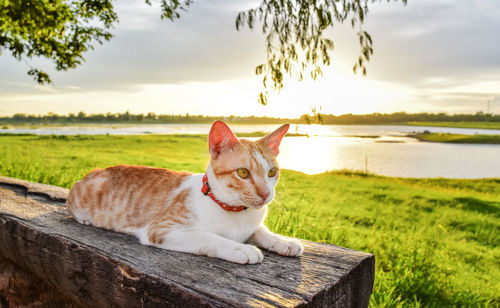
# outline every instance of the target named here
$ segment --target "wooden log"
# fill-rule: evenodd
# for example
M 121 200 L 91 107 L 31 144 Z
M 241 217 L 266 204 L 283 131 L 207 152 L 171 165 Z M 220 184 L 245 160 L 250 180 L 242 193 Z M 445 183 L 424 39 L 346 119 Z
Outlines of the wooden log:
M 34 183 L 0 176 L 0 304 L 16 306 L 25 305 L 92 307 L 308 307 L 367 307 L 374 280 L 374 255 L 336 246 L 304 241 L 304 254 L 298 258 L 289 258 L 266 252 L 263 263 L 253 265 L 239 265 L 212 258 L 174 252 L 141 245 L 135 237 L 79 224 L 67 215 L 64 203 L 69 190 L 53 186 Z

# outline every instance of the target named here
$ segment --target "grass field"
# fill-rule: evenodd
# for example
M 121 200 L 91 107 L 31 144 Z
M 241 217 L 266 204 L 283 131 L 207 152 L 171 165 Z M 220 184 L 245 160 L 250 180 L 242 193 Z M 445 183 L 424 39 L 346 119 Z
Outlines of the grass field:
M 373 253 L 376 257 L 376 278 L 371 303 L 373 307 L 391 307 L 500 306 L 500 179 L 461 180 L 441 179 L 413 179 L 391 178 L 345 172 L 310 175 L 284 170 L 277 188 L 277 195 L 270 207 L 267 225 L 276 232 L 296 237 L 344 246 Z M 208 158 L 206 136 L 153 136 L 22 136 L 0 135 L 0 174 L 32 181 L 69 187 L 93 168 L 104 167 L 120 163 L 141 164 L 203 173 Z
M 421 141 L 433 142 L 452 143 L 478 144 L 500 144 L 500 135 L 473 135 L 455 134 L 433 133 L 419 133 L 414 136 Z
M 443 127 L 448 127 L 467 128 L 490 129 L 500 129 L 500 122 L 450 122 L 443 121 L 439 122 L 407 122 L 404 124 L 411 125 L 420 126 Z

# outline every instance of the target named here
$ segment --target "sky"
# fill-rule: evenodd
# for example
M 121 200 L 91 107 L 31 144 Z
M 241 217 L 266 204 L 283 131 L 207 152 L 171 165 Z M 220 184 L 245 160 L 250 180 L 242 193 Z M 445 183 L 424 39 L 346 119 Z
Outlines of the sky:
M 347 113 L 362 114 L 376 112 L 445 112 L 451 114 L 485 112 L 500 113 L 500 0 L 408 0 L 408 4 L 383 1 L 372 4 L 364 26 L 374 39 L 374 54 L 367 66 L 368 76 L 354 75 L 352 67 L 358 57 L 359 49 L 356 33 L 347 25 L 337 25 L 327 34 L 335 43 L 332 65 L 324 69 L 324 75 L 315 81 L 306 79 L 302 82 L 286 78 L 283 90 L 278 93 L 271 92 L 267 107 L 257 103 L 257 95 L 262 89 L 262 78 L 255 75 L 255 67 L 265 62 L 266 57 L 264 36 L 259 30 L 235 29 L 235 19 L 238 12 L 259 6 L 260 1 L 237 1 L 225 0 L 195 1 L 179 20 L 172 22 L 160 19 L 160 7 L 155 1 L 151 7 L 142 1 L 121 0 L 114 2 L 120 21 L 112 31 L 114 37 L 86 54 L 86 62 L 75 70 L 56 72 L 49 61 L 42 59 L 27 60 L 31 65 L 45 69 L 50 73 L 54 85 L 38 86 L 26 72 L 30 69 L 24 61 L 18 62 L 4 50 L 0 56 L 0 116 L 12 115 L 16 113 L 43 114 L 50 112 L 61 114 L 84 112 L 88 113 L 129 112 L 133 113 L 184 114 L 296 117 L 311 112 L 311 107 L 320 108 L 322 113 L 339 115 Z

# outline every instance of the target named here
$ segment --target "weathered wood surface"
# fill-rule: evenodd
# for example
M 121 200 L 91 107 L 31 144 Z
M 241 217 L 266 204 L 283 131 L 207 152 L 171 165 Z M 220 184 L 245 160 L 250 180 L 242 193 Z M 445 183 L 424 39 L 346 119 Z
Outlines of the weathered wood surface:
M 263 263 L 255 265 L 239 265 L 212 258 L 173 252 L 142 245 L 134 237 L 79 224 L 68 216 L 64 205 L 67 189 L 4 177 L 0 177 L 0 306 L 10 304 L 22 305 L 26 304 L 51 306 L 116 307 L 286 307 L 367 307 L 374 280 L 374 259 L 373 255 L 336 246 L 303 241 L 305 247 L 304 254 L 298 258 L 289 258 L 266 252 Z

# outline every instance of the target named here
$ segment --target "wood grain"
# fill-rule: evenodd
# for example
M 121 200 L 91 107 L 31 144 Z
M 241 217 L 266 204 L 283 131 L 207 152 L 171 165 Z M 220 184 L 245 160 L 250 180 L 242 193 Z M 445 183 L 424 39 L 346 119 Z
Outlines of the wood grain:
M 9 303 L 15 306 L 24 305 L 13 294 L 20 291 L 7 282 L 17 279 L 27 286 L 37 284 L 37 288 L 30 288 L 28 297 L 32 304 L 41 303 L 48 305 L 84 307 L 299 307 L 367 307 L 374 280 L 374 255 L 336 246 L 304 241 L 304 254 L 298 258 L 289 258 L 266 252 L 263 263 L 255 265 L 239 265 L 212 258 L 174 252 L 142 245 L 134 237 L 79 224 L 68 216 L 64 204 L 68 190 L 53 186 L 33 183 L 0 176 L 0 267 L 0 303 Z

